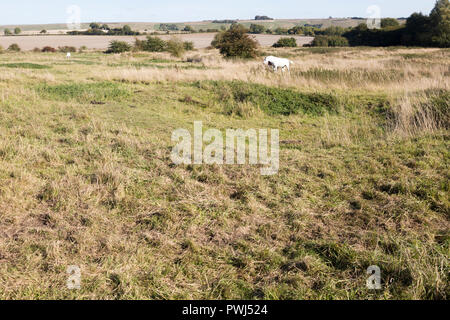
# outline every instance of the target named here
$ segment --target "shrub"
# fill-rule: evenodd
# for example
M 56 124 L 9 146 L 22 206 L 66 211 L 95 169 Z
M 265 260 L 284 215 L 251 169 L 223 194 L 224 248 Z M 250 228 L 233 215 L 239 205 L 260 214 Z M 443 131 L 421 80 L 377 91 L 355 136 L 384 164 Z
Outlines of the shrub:
M 349 45 L 349 43 L 347 39 L 343 37 L 339 36 L 326 36 L 318 35 L 320 36 L 316 36 L 311 45 L 314 47 L 345 47 Z
M 62 46 L 64 47 L 59 47 L 58 50 L 63 53 L 67 53 L 69 52 L 73 53 L 77 51 L 78 50 L 74 47 L 70 46 Z
M 279 35 L 284 34 L 288 34 L 288 29 L 286 28 L 282 28 L 278 27 L 280 28 L 276 28 L 274 31 L 275 34 Z
M 279 47 L 297 47 L 297 44 L 296 39 L 291 37 L 292 38 L 280 38 L 277 43 L 276 43 L 272 46 L 276 48 Z
M 260 34 L 265 32 L 266 28 L 265 26 L 256 24 L 251 24 L 250 29 L 250 33 L 255 34 Z
M 258 43 L 247 34 L 247 29 L 240 25 L 236 24 L 231 26 L 229 30 L 217 34 L 213 42 L 211 43 L 213 47 L 219 49 L 221 54 L 226 57 L 253 58 L 257 56 L 257 51 Z
M 176 57 L 182 57 L 185 52 L 185 44 L 178 38 L 173 38 L 168 41 L 167 42 L 167 51 L 172 55 Z
M 84 45 L 79 48 L 79 53 L 83 53 L 84 51 L 88 50 L 87 46 L 84 46 Z
M 0 54 L 4 52 L 4 48 L 0 45 Z
M 105 52 L 108 53 L 121 53 L 131 51 L 131 45 L 126 42 L 113 40 L 115 41 L 111 41 L 107 51 Z
M 152 52 L 162 52 L 166 50 L 167 45 L 165 41 L 157 37 L 153 37 L 149 36 L 146 41 L 145 40 L 143 44 L 142 42 L 142 50 Z
M 41 52 L 41 49 L 37 47 L 36 47 L 32 50 L 34 53 L 38 53 Z
M 186 41 L 185 43 L 184 41 L 184 49 L 187 51 L 191 51 L 195 49 L 194 44 L 194 43 L 190 41 Z
M 19 52 L 21 51 L 21 49 L 19 45 L 15 43 L 13 44 L 12 44 L 8 47 L 8 51 Z
M 20 28 L 18 27 L 17 26 L 14 30 L 14 34 L 17 35 L 18 35 L 22 32 Z
M 195 32 L 194 28 L 192 26 L 188 25 L 186 25 L 183 30 L 183 31 L 188 32 Z
M 52 53 L 56 52 L 56 49 L 52 47 L 48 46 L 47 46 L 43 48 L 42 51 L 43 52 L 52 52 Z
M 46 34 L 47 32 L 48 31 L 44 29 L 40 31 L 40 34 Z
M 13 33 L 7 28 L 5 29 L 4 30 L 4 35 L 10 35 Z
M 381 26 L 382 28 L 391 27 L 396 27 L 400 25 L 397 19 L 391 18 L 383 18 L 385 19 L 381 19 Z

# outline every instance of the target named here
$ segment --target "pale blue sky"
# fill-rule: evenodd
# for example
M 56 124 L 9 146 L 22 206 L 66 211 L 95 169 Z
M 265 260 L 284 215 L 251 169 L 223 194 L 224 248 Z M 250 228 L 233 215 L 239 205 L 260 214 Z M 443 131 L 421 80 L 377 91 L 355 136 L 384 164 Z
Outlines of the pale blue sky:
M 367 17 L 366 9 L 372 5 L 379 5 L 382 17 L 406 17 L 416 11 L 428 14 L 434 6 L 435 0 L 275 0 L 271 1 L 257 0 L 136 0 L 0 0 L 0 25 L 13 24 L 27 24 L 66 23 L 67 17 L 66 8 L 70 5 L 78 5 L 81 9 L 81 22 L 179 22 L 229 18 L 234 19 L 247 19 L 252 18 L 256 15 L 267 15 L 278 19 L 289 18 L 319 18 L 360 16 Z

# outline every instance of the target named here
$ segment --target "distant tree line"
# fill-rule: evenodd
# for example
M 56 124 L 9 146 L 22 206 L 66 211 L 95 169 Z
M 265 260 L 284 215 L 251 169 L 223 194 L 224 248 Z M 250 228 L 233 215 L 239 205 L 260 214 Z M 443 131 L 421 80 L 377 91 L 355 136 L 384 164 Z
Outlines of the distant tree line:
M 401 26 L 395 23 L 390 19 L 384 19 L 381 24 L 382 29 L 369 29 L 366 24 L 362 24 L 343 34 L 351 46 L 412 46 L 435 47 L 450 47 L 450 4 L 449 0 L 438 0 L 434 8 L 428 16 L 421 13 L 414 13 L 406 20 L 406 24 Z
M 97 23 L 91 23 L 88 30 L 84 31 L 71 31 L 67 32 L 67 34 L 72 35 L 129 35 L 131 36 L 140 35 L 140 33 L 136 31 L 133 31 L 130 26 L 126 25 L 121 28 L 111 28 L 107 25 L 105 24 L 101 25 Z
M 238 22 L 238 20 L 213 20 L 212 23 L 221 24 L 234 24 Z

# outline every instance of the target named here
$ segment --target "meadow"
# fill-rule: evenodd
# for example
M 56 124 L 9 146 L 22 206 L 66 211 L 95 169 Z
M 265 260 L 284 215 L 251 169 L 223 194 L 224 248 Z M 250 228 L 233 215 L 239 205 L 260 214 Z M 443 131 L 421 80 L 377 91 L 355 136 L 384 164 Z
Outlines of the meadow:
M 449 299 L 449 152 L 450 50 L 444 49 L 398 48 L 304 48 L 282 49 L 262 48 L 261 60 L 224 60 L 216 50 L 201 49 L 176 59 L 167 54 L 138 52 L 110 55 L 92 51 L 74 54 L 68 61 L 63 53 L 0 53 L 0 299 L 444 299 Z M 278 175 L 262 176 L 257 165 L 174 165 L 170 159 L 172 131 L 182 127 L 192 131 L 194 121 L 203 121 L 204 128 L 272 128 L 280 130 L 280 169 Z M 262 66 L 263 55 L 285 56 L 295 62 L 291 73 L 273 73 Z M 367 268 L 373 264 L 381 268 L 382 290 L 374 291 L 366 288 Z M 67 266 L 81 266 L 82 280 L 81 290 L 67 290 Z

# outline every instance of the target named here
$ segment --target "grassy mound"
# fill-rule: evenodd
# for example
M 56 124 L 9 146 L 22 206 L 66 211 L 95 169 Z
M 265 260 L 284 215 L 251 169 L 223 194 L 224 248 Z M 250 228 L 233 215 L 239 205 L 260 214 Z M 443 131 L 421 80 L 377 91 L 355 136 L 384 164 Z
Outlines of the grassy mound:
M 331 94 L 321 93 L 304 93 L 291 89 L 275 88 L 253 83 L 247 83 L 240 81 L 208 81 L 202 85 L 213 90 L 218 95 L 219 101 L 223 101 L 230 104 L 243 103 L 251 103 L 270 115 L 284 115 L 299 114 L 322 115 L 326 113 L 337 113 L 339 102 L 337 98 Z M 196 85 L 201 86 L 198 82 Z

